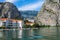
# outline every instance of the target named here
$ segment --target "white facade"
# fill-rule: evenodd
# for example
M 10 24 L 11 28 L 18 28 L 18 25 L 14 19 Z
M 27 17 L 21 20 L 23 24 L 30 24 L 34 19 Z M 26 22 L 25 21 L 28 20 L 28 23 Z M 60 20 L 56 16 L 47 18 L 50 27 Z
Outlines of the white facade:
M 30 22 L 33 22 L 33 24 L 35 20 L 33 19 L 26 19 Z
M 3 21 L 0 20 L 0 27 L 3 26 Z
M 1 18 L 0 21 L 0 26 L 11 27 L 15 27 L 22 28 L 24 24 L 23 20 L 16 20 L 4 18 Z
M 24 24 L 24 22 L 22 21 L 18 21 L 18 27 L 22 28 Z
M 6 23 L 6 27 L 10 27 L 8 26 L 13 27 L 17 27 L 22 28 L 24 24 L 25 23 L 21 20 L 7 20 Z

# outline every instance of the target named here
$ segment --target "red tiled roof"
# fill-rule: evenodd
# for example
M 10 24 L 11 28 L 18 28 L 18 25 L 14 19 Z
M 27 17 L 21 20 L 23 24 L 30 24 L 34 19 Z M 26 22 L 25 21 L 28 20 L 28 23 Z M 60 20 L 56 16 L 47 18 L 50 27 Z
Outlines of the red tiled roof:
M 26 22 L 27 25 L 33 24 L 33 22 Z
M 13 22 L 19 22 L 23 20 L 21 20 L 10 20 Z
M 5 21 L 3 20 L 7 20 L 7 18 L 0 18 L 0 20 Z
M 21 20 L 9 19 L 10 21 L 15 22 L 16 22 L 23 21 Z M 7 20 L 8 20 L 8 18 L 0 18 L 0 20 L 4 21 Z

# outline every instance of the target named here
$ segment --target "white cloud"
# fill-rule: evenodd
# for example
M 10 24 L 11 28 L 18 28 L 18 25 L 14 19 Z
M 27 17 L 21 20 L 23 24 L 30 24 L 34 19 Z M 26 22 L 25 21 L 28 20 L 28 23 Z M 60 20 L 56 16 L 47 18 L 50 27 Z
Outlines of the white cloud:
M 13 3 L 17 1 L 18 0 L 5 0 L 5 2 L 9 2 Z
M 38 3 L 28 4 L 18 8 L 18 10 L 23 10 L 21 11 L 28 10 L 35 10 L 40 7 L 42 6 L 43 2 L 36 2 Z

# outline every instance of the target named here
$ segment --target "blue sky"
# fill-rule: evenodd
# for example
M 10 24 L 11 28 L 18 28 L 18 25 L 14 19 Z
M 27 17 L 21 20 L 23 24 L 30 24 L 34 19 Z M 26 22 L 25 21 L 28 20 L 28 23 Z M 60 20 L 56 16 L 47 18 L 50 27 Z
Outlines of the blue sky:
M 14 3 L 14 6 L 15 4 L 19 11 L 20 10 L 24 11 L 27 10 L 33 10 L 38 11 L 42 8 L 41 7 L 44 2 L 44 0 L 0 0 L 0 2 L 9 2 Z

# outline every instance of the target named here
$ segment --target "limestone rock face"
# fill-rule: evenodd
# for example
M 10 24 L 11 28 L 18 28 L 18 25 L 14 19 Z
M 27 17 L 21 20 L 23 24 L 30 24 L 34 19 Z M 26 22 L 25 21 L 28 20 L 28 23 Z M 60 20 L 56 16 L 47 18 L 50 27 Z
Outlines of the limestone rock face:
M 60 25 L 60 5 L 59 0 L 45 0 L 45 1 L 40 11 L 37 16 L 37 23 L 40 25 L 48 25 L 53 26 Z
M 15 5 L 11 3 L 7 2 L 3 2 L 5 3 L 0 3 L 0 17 L 8 17 L 9 15 L 8 14 L 10 13 L 10 18 L 17 18 L 19 16 L 19 12 Z

